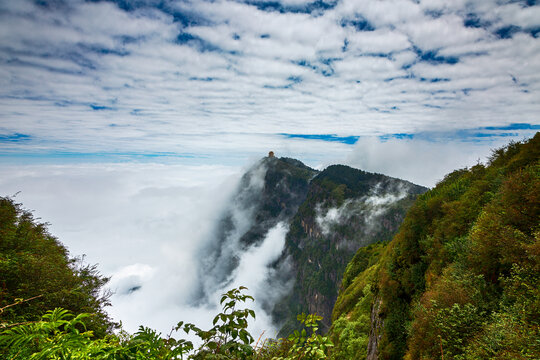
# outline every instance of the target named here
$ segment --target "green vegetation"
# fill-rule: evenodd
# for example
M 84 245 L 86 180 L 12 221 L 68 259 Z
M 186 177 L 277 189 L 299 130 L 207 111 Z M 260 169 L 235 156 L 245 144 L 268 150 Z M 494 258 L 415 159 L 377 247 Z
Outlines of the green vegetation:
M 101 291 L 107 279 L 99 275 L 94 266 L 84 265 L 80 259 L 71 259 L 64 247 L 11 198 L 0 198 L 0 355 L 7 359 L 164 359 L 373 359 L 443 359 L 447 360 L 516 359 L 539 359 L 540 352 L 540 133 L 527 142 L 511 144 L 494 152 L 487 165 L 480 164 L 450 173 L 433 189 L 418 197 L 411 207 L 415 193 L 392 206 L 379 220 L 387 225 L 371 233 L 373 237 L 353 255 L 334 245 L 363 231 L 359 224 L 337 224 L 325 235 L 316 226 L 316 203 L 326 208 L 342 206 L 364 188 L 356 183 L 355 177 L 370 177 L 365 172 L 350 171 L 345 167 L 331 167 L 314 178 L 292 221 L 287 241 L 295 266 L 297 284 L 292 294 L 302 300 L 286 299 L 280 304 L 282 319 L 287 319 L 291 311 L 317 310 L 332 306 L 332 294 L 341 286 L 332 314 L 330 332 L 325 336 L 321 330 L 330 326 L 321 316 L 303 314 L 297 317 L 301 325 L 286 323 L 288 338 L 258 342 L 247 330 L 248 318 L 255 318 L 255 312 L 240 305 L 254 298 L 243 293 L 244 288 L 230 290 L 220 298 L 223 310 L 215 318 L 211 329 L 203 330 L 192 324 L 179 323 L 174 332 L 194 333 L 201 341 L 197 348 L 189 341 L 162 335 L 143 326 L 133 335 L 113 330 L 116 326 L 102 308 L 108 304 L 108 296 Z M 270 190 L 280 186 L 290 187 L 297 182 L 293 176 L 282 182 L 277 174 L 269 173 L 271 185 L 268 196 L 282 198 L 284 193 L 272 194 Z M 410 207 L 397 234 L 391 239 L 390 218 L 395 220 Z M 309 168 L 298 168 L 302 175 L 297 185 L 304 190 L 311 172 Z M 279 166 L 299 166 L 289 159 Z M 270 207 L 260 212 L 279 211 Z M 389 180 L 374 178 L 377 184 Z M 279 204 L 281 211 L 290 211 Z
M 348 348 L 374 341 L 378 349 L 378 359 L 540 359 L 540 259 L 540 133 L 533 138 L 526 143 L 513 143 L 495 151 L 487 165 L 478 164 L 469 169 L 457 170 L 448 175 L 432 190 L 420 196 L 408 213 L 398 233 L 385 249 L 372 252 L 366 248 L 358 252 L 361 259 L 350 263 L 349 270 L 357 274 L 353 280 L 347 273 L 333 314 L 334 322 L 331 335 L 337 349 L 346 355 Z M 369 334 L 380 333 L 380 339 Z M 362 352 L 367 358 L 367 346 Z
M 333 307 L 336 301 L 342 277 L 349 263 L 358 249 L 373 243 L 389 241 L 398 230 L 408 208 L 413 204 L 416 197 L 427 189 L 402 180 L 391 178 L 382 174 L 370 173 L 342 165 L 331 165 L 312 179 L 305 199 L 292 219 L 286 239 L 286 251 L 293 263 L 296 281 L 292 292 L 276 306 L 274 314 L 276 319 L 285 322 L 279 334 L 285 336 L 298 328 L 295 318 L 298 313 L 316 313 L 324 317 L 321 326 L 322 333 L 328 331 Z M 383 210 L 364 200 L 372 196 L 397 193 L 398 190 L 407 194 L 403 199 L 387 204 Z M 316 219 L 330 210 L 340 208 L 346 217 L 330 224 L 327 232 L 323 230 Z
M 323 318 L 314 314 L 307 315 L 303 313 L 297 317 L 297 318 L 300 323 L 312 331 L 308 338 L 308 330 L 304 329 L 300 331 L 296 330 L 288 339 L 290 341 L 291 345 L 286 357 L 278 357 L 272 359 L 274 360 L 308 359 L 313 360 L 326 359 L 330 349 L 334 346 L 330 339 L 317 333 L 318 327 L 318 323 Z
M 10 198 L 0 198 L 0 325 L 38 320 L 47 310 L 61 307 L 75 313 L 92 313 L 92 317 L 86 320 L 87 326 L 97 337 L 102 337 L 116 326 L 108 317 L 103 307 L 109 304 L 109 294 L 101 290 L 108 280 L 100 275 L 95 266 L 85 265 L 82 258 L 70 258 L 65 247 L 47 231 L 46 224 L 37 223 L 30 212 L 23 209 Z
M 332 317 L 333 323 L 329 334 L 335 345 L 335 350 L 333 355 L 335 359 L 360 359 L 365 358 L 371 325 L 370 314 L 372 305 L 375 300 L 373 288 L 376 288 L 375 274 L 378 272 L 381 253 L 385 249 L 386 243 L 375 243 L 359 250 L 347 267 L 342 282 L 342 289 L 334 307 Z
M 223 295 L 220 301 L 223 307 L 223 312 L 219 314 L 214 318 L 213 323 L 214 327 L 208 331 L 204 331 L 191 324 L 178 323 L 177 329 L 183 328 L 186 333 L 193 331 L 202 340 L 202 344 L 196 353 L 190 358 L 197 359 L 246 359 L 254 355 L 254 350 L 251 346 L 254 340 L 250 333 L 247 330 L 248 323 L 247 320 L 250 317 L 255 318 L 255 314 L 253 310 L 247 309 L 236 309 L 238 302 L 244 302 L 248 299 L 254 301 L 251 296 L 242 294 L 242 290 L 247 288 L 241 287 L 238 289 L 233 289 Z
M 138 332 L 133 335 L 122 333 L 118 335 L 110 334 L 101 339 L 95 337 L 92 331 L 87 330 L 87 324 L 92 315 L 87 313 L 75 315 L 64 309 L 58 308 L 48 312 L 38 321 L 15 324 L 4 323 L 4 329 L 0 333 L 0 352 L 6 359 L 17 360 L 35 359 L 72 360 L 96 359 L 101 360 L 130 360 L 157 359 L 162 360 L 185 359 L 258 359 L 287 360 L 298 359 L 315 360 L 327 358 L 332 344 L 329 338 L 316 334 L 318 321 L 322 319 L 315 315 L 301 315 L 297 318 L 313 333 L 308 338 L 306 328 L 290 336 L 288 340 L 283 339 L 253 345 L 254 339 L 247 330 L 247 318 L 256 316 L 251 309 L 239 309 L 238 305 L 248 300 L 254 300 L 251 296 L 243 294 L 244 286 L 223 294 L 221 301 L 223 311 L 214 318 L 212 328 L 205 331 L 192 324 L 178 323 L 174 331 L 182 330 L 186 333 L 194 332 L 201 341 L 201 345 L 195 350 L 192 342 L 181 339 L 177 340 L 170 335 L 164 338 L 154 330 L 141 326 Z

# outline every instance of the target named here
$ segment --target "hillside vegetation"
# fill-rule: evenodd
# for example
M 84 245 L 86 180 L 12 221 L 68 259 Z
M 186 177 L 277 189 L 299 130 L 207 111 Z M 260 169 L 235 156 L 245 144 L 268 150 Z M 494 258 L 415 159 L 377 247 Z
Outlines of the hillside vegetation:
M 344 271 L 358 249 L 373 243 L 391 240 L 397 231 L 406 213 L 418 195 L 425 192 L 427 188 L 381 174 L 367 172 L 342 165 L 331 165 L 315 176 L 311 182 L 305 200 L 300 206 L 291 221 L 289 231 L 286 236 L 285 258 L 292 263 L 295 281 L 292 291 L 276 307 L 275 318 L 278 322 L 285 321 L 279 335 L 285 336 L 297 328 L 296 315 L 303 312 L 322 315 L 321 329 L 325 332 L 329 329 L 331 322 L 331 315 L 338 293 Z M 337 215 L 331 217 L 332 212 Z
M 335 358 L 404 359 L 540 359 L 540 242 L 540 133 L 536 137 L 525 143 L 514 143 L 494 151 L 487 165 L 478 164 L 469 169 L 457 170 L 447 175 L 435 188 L 420 196 L 408 212 L 398 233 L 383 250 L 380 245 L 361 249 L 347 268 L 338 300 L 334 309 L 331 337 L 336 345 Z
M 76 313 L 93 313 L 92 318 L 87 321 L 88 327 L 98 336 L 103 336 L 117 326 L 110 320 L 103 307 L 109 304 L 109 294 L 101 289 L 109 281 L 98 273 L 96 266 L 85 264 L 82 258 L 70 258 L 67 249 L 57 239 L 48 232 L 46 224 L 37 222 L 29 211 L 25 210 L 11 198 L 0 198 L 0 324 L 19 323 L 39 320 L 46 310 L 62 307 Z
M 488 163 L 449 173 L 436 187 L 414 199 L 423 189 L 410 185 L 408 194 L 385 209 L 379 220 L 388 223 L 376 229 L 355 224 L 354 219 L 365 221 L 364 217 L 344 217 L 348 225 L 338 220 L 325 230 L 318 219 L 326 208 L 352 209 L 360 214 L 372 202 L 365 200 L 374 193 L 353 177 L 367 177 L 379 189 L 395 184 L 395 180 L 345 167 L 332 167 L 316 176 L 307 189 L 307 180 L 313 172 L 302 168 L 302 181 L 295 182 L 293 174 L 284 181 L 276 173 L 274 183 L 287 188 L 300 187 L 305 198 L 299 197 L 290 211 L 278 202 L 286 195 L 269 193 L 275 207 L 260 207 L 257 214 L 272 213 L 278 218 L 293 216 L 287 241 L 302 283 L 295 286 L 294 294 L 332 297 L 332 281 L 342 283 L 332 314 L 332 323 L 327 336 L 320 334 L 323 319 L 315 314 L 298 316 L 299 327 L 286 338 L 258 342 L 247 330 L 248 320 L 257 315 L 247 307 L 254 298 L 244 294 L 245 288 L 232 289 L 221 296 L 222 312 L 215 316 L 212 329 L 204 330 L 181 321 L 168 337 L 142 326 L 134 335 L 112 330 L 117 326 L 107 317 L 104 307 L 108 305 L 108 296 L 101 290 L 108 280 L 96 272 L 96 267 L 70 257 L 63 245 L 47 231 L 46 225 L 38 222 L 10 198 L 0 198 L 0 357 L 8 359 L 288 359 L 456 359 L 540 359 L 540 133 L 525 143 L 513 143 L 494 151 Z M 358 249 L 346 266 L 335 258 L 341 249 L 335 245 L 351 238 Z M 193 333 L 201 340 L 199 345 L 172 336 L 178 332 Z M 409 208 L 395 237 L 390 218 L 398 218 L 405 208 Z M 262 228 L 249 233 L 247 240 L 257 241 Z M 353 198 L 363 200 L 345 208 Z M 361 243 L 367 234 L 370 241 Z

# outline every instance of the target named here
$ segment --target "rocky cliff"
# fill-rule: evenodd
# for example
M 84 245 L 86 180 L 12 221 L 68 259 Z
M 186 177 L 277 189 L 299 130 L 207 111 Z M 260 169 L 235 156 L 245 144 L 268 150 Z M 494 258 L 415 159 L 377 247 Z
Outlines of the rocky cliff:
M 296 313 L 315 313 L 324 317 L 320 329 L 325 332 L 331 324 L 331 316 L 345 268 L 358 249 L 371 243 L 389 241 L 397 231 L 407 210 L 412 204 L 416 196 L 427 189 L 402 180 L 393 178 L 380 174 L 369 173 L 343 165 L 333 165 L 318 174 L 311 181 L 306 198 L 292 219 L 286 239 L 286 245 L 281 261 L 291 263 L 292 272 L 295 282 L 292 290 L 274 309 L 275 319 L 283 321 L 282 336 L 296 328 Z
M 201 268 L 201 297 L 228 284 L 239 264 L 240 255 L 263 242 L 271 229 L 280 224 L 286 224 L 287 230 L 282 255 L 268 267 L 266 284 L 270 293 L 257 299 L 282 330 L 280 335 L 287 335 L 297 326 L 296 315 L 302 313 L 316 313 L 323 316 L 321 330 L 326 331 L 331 323 L 331 315 L 346 266 L 359 248 L 377 242 L 388 241 L 394 235 L 402 221 L 406 211 L 419 193 L 428 190 L 408 182 L 383 175 L 370 173 L 342 165 L 333 165 L 320 172 L 308 167 L 296 159 L 271 157 L 260 160 L 243 177 L 215 232 L 215 240 L 204 250 L 205 256 Z

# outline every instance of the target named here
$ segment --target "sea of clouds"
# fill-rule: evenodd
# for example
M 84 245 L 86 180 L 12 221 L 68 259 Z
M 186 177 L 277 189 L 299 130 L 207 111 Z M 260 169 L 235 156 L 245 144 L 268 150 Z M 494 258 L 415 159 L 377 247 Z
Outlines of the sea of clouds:
M 249 209 L 235 205 L 237 200 L 232 198 L 243 171 L 242 167 L 165 165 L 161 164 L 79 164 L 71 165 L 3 166 L 0 186 L 6 196 L 21 191 L 14 199 L 33 211 L 38 220 L 50 223 L 49 231 L 68 247 L 72 256 L 86 255 L 85 260 L 90 263 L 98 263 L 101 274 L 111 277 L 108 287 L 113 291 L 112 306 L 107 310 L 115 320 L 121 321 L 125 330 L 133 333 L 140 325 L 149 326 L 167 334 L 178 321 L 192 322 L 202 328 L 210 328 L 212 319 L 219 311 L 218 300 L 221 294 L 234 287 L 246 286 L 257 301 L 245 304 L 256 311 L 257 317 L 249 326 L 254 335 L 276 336 L 276 330 L 269 316 L 261 307 L 276 297 L 285 284 L 277 284 L 270 289 L 269 279 L 272 275 L 269 265 L 281 255 L 288 226 L 280 222 L 270 230 L 263 242 L 247 249 L 239 248 L 238 238 L 250 225 Z M 200 271 L 207 255 L 202 251 L 212 246 L 211 242 L 216 240 L 212 231 L 226 210 L 235 210 L 239 222 L 237 231 L 230 236 L 226 257 L 238 256 L 238 265 L 222 282 L 216 282 L 211 272 L 205 274 Z M 194 301 L 201 286 L 205 287 L 205 301 Z M 256 189 L 262 182 L 264 171 L 250 185 Z
M 86 255 L 86 262 L 97 263 L 102 274 L 111 278 L 109 287 L 115 292 L 109 312 L 117 320 L 121 320 L 125 329 L 132 332 L 140 325 L 150 326 L 166 334 L 180 320 L 209 327 L 212 318 L 219 310 L 217 299 L 221 293 L 235 286 L 246 285 L 257 300 L 251 307 L 257 310 L 258 316 L 252 327 L 255 336 L 265 331 L 268 336 L 275 336 L 275 326 L 266 312 L 277 295 L 287 290 L 289 284 L 271 282 L 278 277 L 267 266 L 281 254 L 287 225 L 282 222 L 270 230 L 262 243 L 247 249 L 239 246 L 237 239 L 251 224 L 250 209 L 233 197 L 241 177 L 253 161 L 253 157 L 243 164 L 235 165 L 160 163 L 153 162 L 32 164 L 4 163 L 0 168 L 0 190 L 2 196 L 11 196 L 18 192 L 15 199 L 33 212 L 40 221 L 50 223 L 49 231 L 67 246 L 72 256 Z M 484 161 L 490 153 L 490 143 L 438 143 L 401 139 L 387 140 L 361 138 L 356 145 L 332 144 L 322 141 L 292 139 L 278 146 L 281 155 L 303 158 L 286 150 L 301 150 L 309 160 L 307 164 L 320 169 L 332 163 L 344 163 L 369 171 L 382 173 L 432 187 L 450 171 Z M 200 271 L 205 255 L 200 251 L 209 248 L 215 239 L 214 230 L 226 211 L 232 210 L 236 217 L 236 233 L 232 234 L 229 256 L 237 256 L 237 267 L 218 282 Z M 333 209 L 322 215 L 321 222 L 340 219 L 341 209 Z M 250 191 L 255 193 L 262 183 L 263 171 L 250 182 Z M 200 292 L 201 284 L 205 287 L 205 302 L 193 301 Z M 324 153 L 323 148 L 332 150 Z

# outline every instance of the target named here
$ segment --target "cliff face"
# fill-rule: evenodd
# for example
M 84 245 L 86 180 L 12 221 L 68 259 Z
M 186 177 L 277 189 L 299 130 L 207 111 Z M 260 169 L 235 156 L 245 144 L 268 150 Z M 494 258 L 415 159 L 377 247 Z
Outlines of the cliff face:
M 345 268 L 358 249 L 372 243 L 388 241 L 398 229 L 408 208 L 417 196 L 427 189 L 405 181 L 367 172 L 341 165 L 333 165 L 321 172 L 311 169 L 295 159 L 268 157 L 261 160 L 244 175 L 215 233 L 215 239 L 204 251 L 204 257 L 201 267 L 201 298 L 228 284 L 239 265 L 241 254 L 265 241 L 269 232 L 280 223 L 286 224 L 287 231 L 282 255 L 268 267 L 268 287 L 276 286 L 275 294 L 258 297 L 258 301 L 272 316 L 276 324 L 283 326 L 280 335 L 287 335 L 297 327 L 296 316 L 301 313 L 315 313 L 323 317 L 321 331 L 326 331 L 330 327 L 332 310 L 336 301 Z
M 372 307 L 370 317 L 370 330 L 367 347 L 367 353 L 366 360 L 378 360 L 378 345 L 381 339 L 382 333 L 383 322 L 380 316 L 382 301 L 378 296 L 374 301 Z
M 274 317 L 284 324 L 280 335 L 286 335 L 296 328 L 296 315 L 303 312 L 316 313 L 323 317 L 320 330 L 325 331 L 330 327 L 332 311 L 346 266 L 359 248 L 377 242 L 390 240 L 397 230 L 407 210 L 417 195 L 428 189 L 407 182 L 378 174 L 369 173 L 341 165 L 329 166 L 311 181 L 305 201 L 301 204 L 292 220 L 286 239 L 286 246 L 281 261 L 292 263 L 292 272 L 295 282 L 293 289 L 274 309 Z

